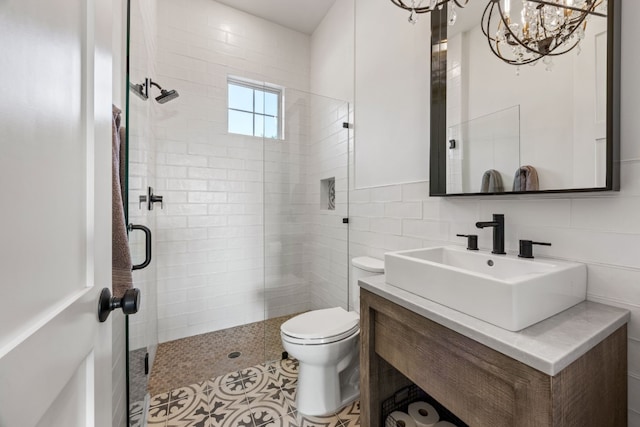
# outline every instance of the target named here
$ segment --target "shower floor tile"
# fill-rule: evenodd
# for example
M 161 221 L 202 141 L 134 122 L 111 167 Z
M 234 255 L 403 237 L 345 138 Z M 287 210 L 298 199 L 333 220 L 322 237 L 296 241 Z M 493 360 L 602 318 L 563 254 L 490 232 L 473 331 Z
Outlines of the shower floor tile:
M 231 372 L 236 373 L 250 365 L 255 368 L 265 361 L 280 359 L 283 352 L 280 335 L 280 325 L 296 314 L 269 319 L 263 322 L 258 322 L 159 344 L 149 380 L 148 389 L 151 396 L 193 384 Z M 240 356 L 231 359 L 227 356 L 233 352 L 240 352 Z
M 359 402 L 355 402 L 345 407 L 337 413 L 322 417 L 306 417 L 298 414 L 295 408 L 295 385 L 297 381 L 298 362 L 292 359 L 286 359 L 257 365 L 219 376 L 208 380 L 152 396 L 148 417 L 148 427 L 353 427 L 360 426 L 360 415 Z

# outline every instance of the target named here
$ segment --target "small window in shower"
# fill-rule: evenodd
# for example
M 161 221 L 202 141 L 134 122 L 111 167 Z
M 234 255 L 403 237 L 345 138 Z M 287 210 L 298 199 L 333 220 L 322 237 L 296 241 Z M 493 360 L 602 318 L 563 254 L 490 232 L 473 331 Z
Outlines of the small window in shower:
M 282 91 L 278 88 L 232 78 L 228 78 L 228 132 L 238 134 L 275 139 L 282 139 L 281 122 L 281 107 Z

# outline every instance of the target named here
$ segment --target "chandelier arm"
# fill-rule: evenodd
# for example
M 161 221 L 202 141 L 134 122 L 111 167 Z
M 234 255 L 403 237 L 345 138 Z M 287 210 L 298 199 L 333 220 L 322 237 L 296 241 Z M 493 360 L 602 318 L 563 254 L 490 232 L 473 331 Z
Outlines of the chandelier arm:
M 493 13 L 493 9 L 495 6 L 496 1 L 491 1 L 493 2 L 488 3 L 483 13 L 481 21 L 483 25 L 481 25 L 482 31 L 487 37 L 488 44 L 490 48 L 494 55 L 504 62 L 510 65 L 517 65 L 517 62 L 508 59 L 502 56 L 498 47 L 499 41 L 495 39 L 489 35 L 491 26 L 491 20 Z M 486 31 L 484 26 L 486 20 Z M 495 47 L 492 43 L 492 40 L 495 44 Z
M 571 47 L 566 50 L 564 50 L 561 52 L 555 52 L 556 49 L 555 49 L 546 56 L 558 56 L 563 55 L 571 51 L 579 45 L 580 41 L 576 41 Z
M 493 8 L 494 2 L 489 2 L 491 3 L 488 3 L 483 12 L 481 19 L 481 28 L 483 33 L 489 40 L 493 40 L 489 33 L 490 15 L 491 17 L 492 9 L 489 13 L 489 15 L 487 15 L 487 11 Z M 485 30 L 484 23 L 486 19 L 487 22 L 487 27 L 485 32 Z M 488 16 L 488 18 L 485 18 L 485 16 Z
M 463 8 L 468 4 L 469 0 L 450 0 L 453 1 L 459 8 Z

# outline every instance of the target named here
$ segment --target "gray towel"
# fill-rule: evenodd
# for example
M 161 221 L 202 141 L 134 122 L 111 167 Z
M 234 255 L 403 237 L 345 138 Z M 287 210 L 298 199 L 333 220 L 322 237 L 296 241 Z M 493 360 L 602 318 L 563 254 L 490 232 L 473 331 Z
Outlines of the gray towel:
M 513 191 L 535 191 L 539 190 L 539 186 L 538 175 L 536 170 L 533 166 L 527 165 L 519 168 L 516 172 L 514 178 L 513 187 Z
M 504 189 L 501 176 L 499 172 L 493 169 L 489 169 L 483 174 L 481 187 L 480 192 L 485 193 L 495 193 L 504 192 Z
M 121 153 L 124 153 L 125 138 L 121 138 L 121 131 L 120 127 L 121 117 L 121 110 L 112 105 L 113 116 L 112 121 L 112 231 L 112 282 L 113 296 L 118 297 L 122 297 L 125 291 L 133 286 L 132 275 L 132 264 L 129 246 L 128 242 L 123 200 L 124 185 L 123 166 L 124 158 L 121 159 Z

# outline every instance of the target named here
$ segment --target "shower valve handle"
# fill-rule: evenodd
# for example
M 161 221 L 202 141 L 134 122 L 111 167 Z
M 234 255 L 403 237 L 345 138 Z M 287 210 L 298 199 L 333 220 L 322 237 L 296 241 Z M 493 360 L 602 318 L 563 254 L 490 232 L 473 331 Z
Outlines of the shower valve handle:
M 152 187 L 148 187 L 147 196 L 148 206 L 148 210 L 153 210 L 154 204 L 156 203 L 160 203 L 161 209 L 163 209 L 163 196 L 159 196 L 154 194 L 154 190 Z
M 154 203 L 160 203 L 161 210 L 163 207 L 163 196 L 159 196 L 154 194 L 154 189 L 148 186 L 146 195 L 139 195 L 139 208 L 142 209 L 142 203 L 146 203 L 148 210 L 153 210 Z
M 161 209 L 163 209 L 163 196 L 158 196 L 151 194 L 149 201 L 149 210 L 153 210 L 153 207 L 154 203 L 158 203 L 159 201 Z

